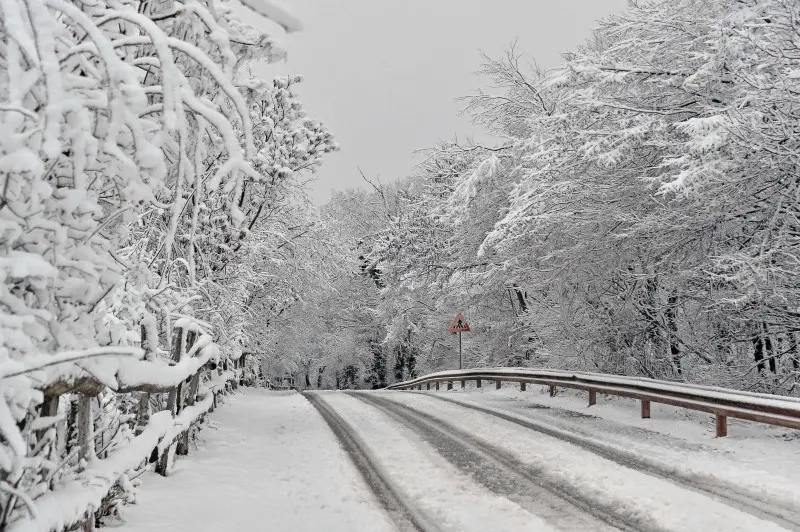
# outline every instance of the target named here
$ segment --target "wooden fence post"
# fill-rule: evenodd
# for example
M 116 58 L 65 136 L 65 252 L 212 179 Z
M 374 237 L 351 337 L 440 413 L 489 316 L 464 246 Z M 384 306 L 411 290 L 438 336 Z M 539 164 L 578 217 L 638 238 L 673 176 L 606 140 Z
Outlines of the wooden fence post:
M 596 404 L 596 391 L 594 390 L 589 390 L 589 406 L 597 405 Z
M 181 381 L 178 385 L 175 391 L 175 396 L 176 398 L 174 414 L 177 415 L 182 411 L 185 402 L 184 393 L 184 381 Z M 178 361 L 180 361 L 188 352 L 194 343 L 196 336 L 196 332 L 188 330 L 182 351 L 180 353 Z
M 142 433 L 150 418 L 150 393 L 146 392 L 138 392 L 139 400 L 137 410 L 134 434 L 138 435 Z M 153 360 L 155 353 L 151 352 L 152 341 L 151 343 L 148 336 L 148 330 L 145 323 L 141 323 L 140 328 L 141 346 L 145 353 L 145 360 Z
M 92 402 L 92 397 L 82 395 L 78 395 L 78 443 L 80 447 L 79 454 L 80 458 L 87 461 L 94 457 L 94 440 Z
M 42 417 L 51 417 L 57 415 L 59 400 L 60 395 L 54 395 L 50 396 L 45 396 L 42 404 L 42 408 L 41 413 Z
M 189 407 L 195 404 L 199 387 L 200 375 L 200 369 L 192 378 L 189 387 L 188 395 L 186 399 L 186 406 Z M 189 442 L 190 430 L 186 430 L 181 436 L 176 447 L 176 454 L 184 456 L 189 454 Z
M 172 360 L 176 363 L 180 361 L 182 355 L 185 349 L 186 336 L 183 328 L 176 327 L 173 332 L 172 353 Z M 179 393 L 181 389 L 180 383 L 176 388 L 172 389 L 169 393 L 167 401 L 167 409 L 175 416 L 179 404 Z M 155 472 L 163 476 L 167 476 L 168 463 L 169 457 L 169 450 L 170 446 L 166 446 L 156 465 Z
M 716 437 L 727 437 L 727 416 L 719 414 L 716 414 Z
M 184 401 L 180 401 L 181 393 L 181 389 L 179 385 L 178 393 L 179 401 L 177 407 L 177 413 L 186 406 L 191 406 L 195 404 L 197 395 L 199 388 L 200 374 L 203 368 L 200 368 L 192 377 L 189 384 L 187 393 Z M 176 448 L 176 454 L 184 456 L 189 454 L 189 441 L 191 426 L 179 436 Z M 186 351 L 190 350 L 196 339 L 196 332 L 190 331 L 187 335 Z M 185 401 L 185 405 L 183 408 L 180 404 Z
M 52 417 L 57 416 L 58 412 L 59 399 L 60 395 L 54 395 L 50 396 L 45 396 L 41 408 L 41 417 Z M 40 439 L 47 431 L 47 429 L 37 431 Z M 54 441 L 50 449 L 56 449 L 58 441 Z
M 648 400 L 641 400 L 641 418 L 646 419 L 646 418 L 650 418 L 650 401 Z
M 138 401 L 136 421 L 135 432 L 134 430 L 135 435 L 141 434 L 149 421 L 150 415 L 150 393 L 146 392 L 138 392 Z
M 78 434 L 79 456 L 81 460 L 90 461 L 94 456 L 94 419 L 92 409 L 92 397 L 83 395 L 78 395 L 78 415 L 77 424 Z M 81 532 L 93 532 L 95 529 L 95 519 L 94 510 L 90 510 L 86 519 L 81 525 Z

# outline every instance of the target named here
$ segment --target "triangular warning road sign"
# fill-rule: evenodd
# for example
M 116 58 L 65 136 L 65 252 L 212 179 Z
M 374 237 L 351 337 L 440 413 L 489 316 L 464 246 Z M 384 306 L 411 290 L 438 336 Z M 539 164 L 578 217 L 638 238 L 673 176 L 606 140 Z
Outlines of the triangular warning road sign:
M 458 313 L 450 327 L 448 328 L 448 332 L 454 333 L 457 332 L 471 332 L 470 327 L 465 317 L 462 313 Z

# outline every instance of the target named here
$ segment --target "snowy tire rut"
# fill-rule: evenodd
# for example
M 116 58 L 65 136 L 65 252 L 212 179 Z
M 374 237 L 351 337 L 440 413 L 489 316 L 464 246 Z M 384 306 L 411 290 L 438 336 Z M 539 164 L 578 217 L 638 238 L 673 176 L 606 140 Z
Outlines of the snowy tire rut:
M 416 433 L 399 424 L 376 408 L 348 395 L 340 393 L 305 394 L 327 418 L 333 419 L 343 446 L 347 446 L 350 440 L 360 440 L 360 456 L 370 463 L 367 467 L 391 482 L 393 495 L 410 511 L 421 517 L 417 520 L 418 530 L 437 530 L 457 532 L 518 531 L 554 532 L 558 530 L 607 530 L 611 527 L 598 527 L 584 521 L 582 526 L 567 528 L 553 526 L 539 515 L 475 482 L 471 475 L 465 473 L 440 456 L 436 449 L 421 440 Z M 401 520 L 397 528 L 405 526 Z
M 800 517 L 797 510 L 768 498 L 761 498 L 759 494 L 744 490 L 738 487 L 707 475 L 689 473 L 613 446 L 557 427 L 549 426 L 544 422 L 532 419 L 524 419 L 516 414 L 431 394 L 419 394 L 424 396 L 496 417 L 548 436 L 582 448 L 601 457 L 619 464 L 672 482 L 676 484 L 708 495 L 759 518 L 770 520 L 790 530 L 800 531 Z
M 554 526 L 562 530 L 598 530 L 605 529 L 654 532 L 663 530 L 649 522 L 629 516 L 619 514 L 614 507 L 582 496 L 570 486 L 549 478 L 545 471 L 522 464 L 511 454 L 476 439 L 464 431 L 421 412 L 372 394 L 354 393 L 351 395 L 377 408 L 416 433 L 458 468 L 470 474 L 474 480 L 500 495 L 505 496 L 543 518 Z
M 403 497 L 392 481 L 378 465 L 376 460 L 366 445 L 353 429 L 331 408 L 316 394 L 305 394 L 305 396 L 317 410 L 335 435 L 346 452 L 400 532 L 436 532 L 440 530 Z

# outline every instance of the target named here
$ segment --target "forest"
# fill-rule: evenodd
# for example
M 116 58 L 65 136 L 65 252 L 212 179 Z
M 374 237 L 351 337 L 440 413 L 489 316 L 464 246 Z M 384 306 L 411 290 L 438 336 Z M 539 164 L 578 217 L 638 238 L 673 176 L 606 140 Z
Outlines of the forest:
M 306 259 L 320 275 L 283 317 L 287 326 L 268 331 L 264 344 L 267 355 L 290 360 L 306 386 L 380 387 L 419 374 L 458 367 L 458 338 L 446 330 L 456 313 L 465 312 L 474 332 L 464 335 L 465 367 L 518 366 L 563 368 L 710 384 L 763 392 L 797 395 L 800 372 L 799 332 L 798 105 L 800 82 L 800 17 L 792 1 L 633 2 L 626 11 L 601 23 L 583 47 L 567 55 L 561 67 L 544 71 L 512 46 L 504 57 L 486 58 L 482 72 L 495 89 L 463 98 L 464 112 L 499 141 L 490 145 L 452 139 L 429 149 L 408 177 L 384 185 L 365 175 L 370 188 L 340 193 L 321 209 L 320 242 L 338 243 Z M 325 324 L 323 330 L 306 328 L 308 321 Z
M 708 384 L 785 395 L 799 395 L 800 363 L 800 12 L 793 0 L 633 0 L 626 10 L 601 22 L 584 45 L 564 55 L 563 65 L 546 71 L 513 44 L 502 57 L 485 57 L 481 75 L 493 88 L 462 98 L 463 111 L 495 141 L 448 140 L 423 151 L 410 173 L 388 182 L 364 174 L 364 188 L 338 192 L 319 208 L 307 198 L 307 181 L 338 146 L 325 124 L 307 115 L 296 92 L 301 76 L 257 79 L 248 66 L 285 58 L 280 42 L 242 22 L 224 1 L 70 0 L 0 0 L 0 529 L 38 511 L 46 524 L 19 530 L 56 530 L 94 514 L 99 525 L 112 518 L 134 490 L 136 465 L 154 446 L 141 438 L 189 437 L 177 420 L 183 407 L 192 424 L 216 403 L 217 394 L 240 384 L 265 385 L 287 372 L 299 388 L 373 388 L 458 365 L 458 337 L 446 329 L 458 311 L 466 315 L 473 331 L 464 335 L 464 367 L 520 366 L 571 369 Z M 296 19 L 264 0 L 244 2 L 290 32 L 300 29 Z M 106 493 L 92 491 L 89 473 L 115 487 Z M 58 495 L 57 487 L 81 485 L 85 497 Z M 168 457 L 171 439 L 159 451 Z

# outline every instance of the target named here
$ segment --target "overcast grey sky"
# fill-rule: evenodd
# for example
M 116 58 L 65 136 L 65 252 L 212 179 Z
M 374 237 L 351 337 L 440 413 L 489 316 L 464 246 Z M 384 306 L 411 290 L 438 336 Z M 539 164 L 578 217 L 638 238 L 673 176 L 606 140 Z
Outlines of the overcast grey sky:
M 626 0 L 338 0 L 280 0 L 280 4 L 300 18 L 305 27 L 301 33 L 285 35 L 280 29 L 268 28 L 288 51 L 288 62 L 269 66 L 269 73 L 301 73 L 306 79 L 298 91 L 310 116 L 323 120 L 335 135 L 343 150 L 328 157 L 312 187 L 312 198 L 319 204 L 330 198 L 331 190 L 363 185 L 357 169 L 359 165 L 368 176 L 388 181 L 407 174 L 414 161 L 413 150 L 433 146 L 438 139 L 471 136 L 477 131 L 464 117 L 459 117 L 457 97 L 467 95 L 487 84 L 474 74 L 481 64 L 480 50 L 496 58 L 517 38 L 518 49 L 547 69 L 561 63 L 561 54 L 580 45 L 589 35 L 597 20 L 624 8 Z

